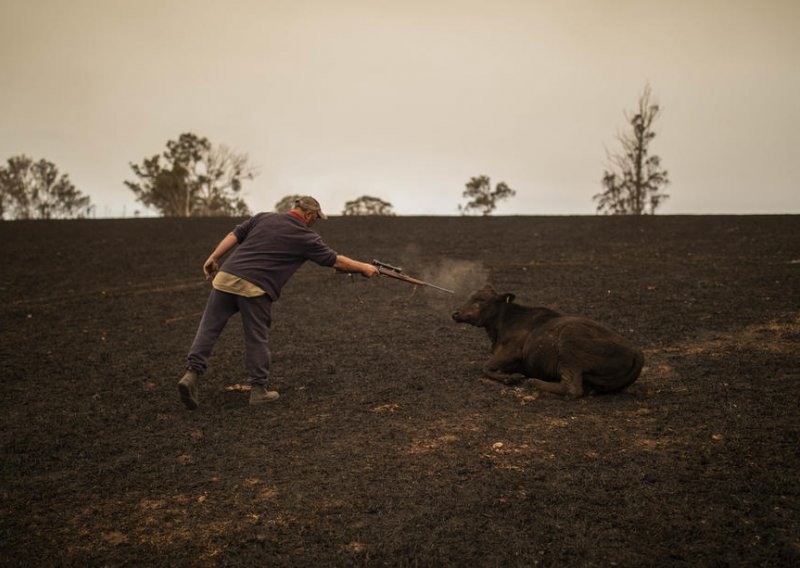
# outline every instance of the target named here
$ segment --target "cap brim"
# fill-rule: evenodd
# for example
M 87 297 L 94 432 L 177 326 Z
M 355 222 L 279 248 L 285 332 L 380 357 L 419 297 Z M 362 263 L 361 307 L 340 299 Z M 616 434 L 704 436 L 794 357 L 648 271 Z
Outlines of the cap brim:
M 328 216 L 321 211 L 322 210 L 318 210 L 317 213 L 319 217 L 319 218 L 324 220 L 328 219 Z

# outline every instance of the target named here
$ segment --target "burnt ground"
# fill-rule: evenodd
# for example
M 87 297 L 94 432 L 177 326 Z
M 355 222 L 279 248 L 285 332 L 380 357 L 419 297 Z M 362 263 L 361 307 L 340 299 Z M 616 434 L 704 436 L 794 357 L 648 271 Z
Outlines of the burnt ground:
M 0 342 L 1 382 L 0 563 L 7 565 L 224 565 L 739 566 L 797 566 L 800 562 L 800 349 L 800 216 L 679 216 L 675 217 L 336 218 L 317 227 L 328 243 L 343 254 L 366 260 L 378 258 L 459 291 L 456 297 L 386 279 L 352 279 L 309 264 L 298 272 L 273 310 L 273 384 L 282 398 L 263 408 L 248 408 L 239 316 L 230 322 L 201 385 L 201 409 L 189 412 L 180 403 L 175 387 L 209 290 L 199 266 L 235 219 L 154 219 L 0 223 Z M 479 377 L 490 344 L 483 330 L 454 324 L 448 315 L 468 293 L 488 280 L 523 302 L 596 318 L 620 331 L 644 349 L 647 362 L 639 381 L 622 393 L 567 401 L 526 386 L 511 388 Z

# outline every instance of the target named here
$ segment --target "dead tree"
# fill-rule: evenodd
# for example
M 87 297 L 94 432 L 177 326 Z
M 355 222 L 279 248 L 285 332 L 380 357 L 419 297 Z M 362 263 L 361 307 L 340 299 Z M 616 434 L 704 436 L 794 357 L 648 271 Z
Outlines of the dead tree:
M 649 146 L 656 134 L 653 130 L 653 124 L 661 110 L 657 103 L 651 101 L 651 88 L 647 84 L 638 101 L 638 111 L 632 115 L 626 112 L 626 118 L 631 127 L 630 131 L 617 136 L 623 151 L 616 153 L 607 152 L 609 167 L 604 173 L 602 183 L 605 190 L 592 197 L 597 203 L 597 213 L 635 215 L 654 214 L 656 210 L 669 196 L 660 190 L 669 183 L 667 171 L 661 168 L 661 160 L 658 156 L 649 154 Z

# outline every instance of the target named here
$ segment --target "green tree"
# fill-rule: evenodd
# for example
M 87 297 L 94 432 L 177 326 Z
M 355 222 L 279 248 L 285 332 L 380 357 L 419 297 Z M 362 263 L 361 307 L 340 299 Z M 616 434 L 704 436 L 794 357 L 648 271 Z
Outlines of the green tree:
M 297 195 L 287 195 L 275 204 L 275 211 L 280 213 L 284 213 L 289 211 L 294 208 L 295 201 L 301 196 Z
M 168 140 L 166 151 L 143 160 L 141 164 L 129 164 L 139 181 L 125 181 L 125 185 L 133 191 L 140 202 L 159 211 L 164 216 L 241 216 L 249 214 L 249 209 L 241 196 L 243 181 L 253 179 L 257 174 L 254 168 L 250 166 L 246 155 L 234 153 L 224 145 L 212 146 L 208 139 L 199 137 L 191 133 L 183 133 L 176 141 Z
M 472 177 L 469 182 L 465 184 L 466 188 L 462 195 L 470 200 L 464 205 L 459 205 L 458 208 L 463 216 L 474 210 L 481 212 L 483 216 L 488 216 L 495 210 L 498 201 L 512 197 L 516 195 L 516 191 L 510 188 L 504 181 L 497 184 L 493 191 L 489 176 L 482 175 L 477 177 Z
M 346 202 L 342 215 L 347 216 L 360 216 L 369 215 L 392 216 L 394 215 L 392 204 L 379 198 L 366 195 L 364 195 L 356 199 Z
M 8 158 L 6 166 L 0 168 L 0 219 L 10 218 L 17 219 L 49 219 L 80 218 L 88 216 L 92 209 L 90 198 L 82 194 L 70 181 L 66 174 L 59 175 L 58 168 L 52 163 L 44 159 L 35 161 L 24 155 Z
M 626 118 L 631 127 L 630 131 L 616 136 L 622 147 L 621 153 L 607 153 L 610 168 L 605 170 L 602 179 L 603 191 L 592 197 L 597 203 L 597 213 L 635 215 L 654 214 L 656 210 L 669 196 L 661 192 L 661 188 L 669 183 L 668 172 L 661 168 L 661 159 L 655 155 L 650 155 L 649 146 L 656 135 L 652 125 L 661 112 L 660 106 L 651 100 L 651 89 L 648 83 L 639 98 L 636 114 L 626 113 Z

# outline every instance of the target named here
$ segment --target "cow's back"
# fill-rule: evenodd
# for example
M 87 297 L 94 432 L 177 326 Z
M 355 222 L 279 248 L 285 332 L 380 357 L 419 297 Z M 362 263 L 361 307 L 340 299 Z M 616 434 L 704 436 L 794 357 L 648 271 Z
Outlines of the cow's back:
M 548 380 L 557 380 L 560 372 L 565 368 L 578 370 L 583 373 L 584 381 L 597 390 L 608 391 L 626 387 L 637 378 L 644 361 L 641 351 L 615 330 L 603 324 L 584 317 L 559 315 L 548 319 L 540 324 L 531 326 L 524 352 L 526 374 Z

